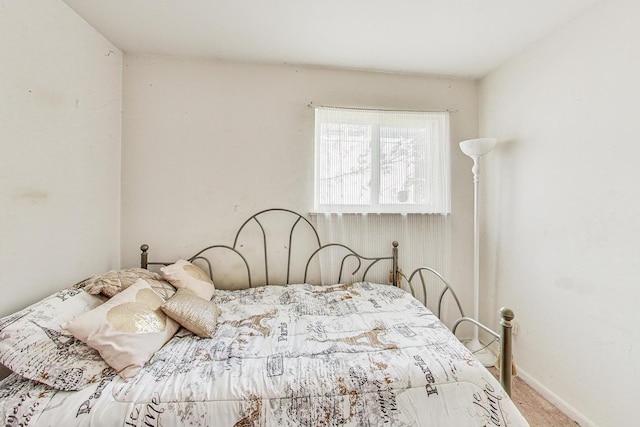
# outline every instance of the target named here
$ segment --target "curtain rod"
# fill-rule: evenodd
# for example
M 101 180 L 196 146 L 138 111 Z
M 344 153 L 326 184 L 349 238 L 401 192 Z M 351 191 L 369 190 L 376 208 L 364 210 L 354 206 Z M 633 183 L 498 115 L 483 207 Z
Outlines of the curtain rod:
M 343 106 L 316 105 L 311 102 L 306 105 L 312 108 L 329 108 L 351 110 L 378 111 L 389 112 L 389 111 L 394 112 L 426 113 L 450 112 L 456 112 L 459 110 L 452 110 L 448 109 L 444 110 L 432 110 L 428 111 L 422 110 L 398 109 L 372 108 L 363 107 Z

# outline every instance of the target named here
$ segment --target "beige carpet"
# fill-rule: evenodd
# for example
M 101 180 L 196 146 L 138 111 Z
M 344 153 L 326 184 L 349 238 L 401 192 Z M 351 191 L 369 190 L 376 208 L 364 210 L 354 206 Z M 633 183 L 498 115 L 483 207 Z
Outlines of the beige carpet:
M 514 377 L 512 384 L 512 399 L 531 427 L 567 427 L 565 426 L 575 427 L 579 425 L 567 416 L 536 392 L 528 385 L 518 377 Z M 491 368 L 491 372 L 498 378 L 497 369 Z

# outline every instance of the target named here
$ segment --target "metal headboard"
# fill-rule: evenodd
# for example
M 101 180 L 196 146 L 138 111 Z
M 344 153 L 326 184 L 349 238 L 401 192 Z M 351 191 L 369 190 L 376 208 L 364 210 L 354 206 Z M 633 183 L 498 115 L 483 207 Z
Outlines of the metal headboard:
M 292 254 L 296 253 L 294 235 L 304 227 L 311 233 L 311 239 L 315 248 L 303 264 L 304 268 L 303 283 L 309 279 L 309 270 L 312 263 L 324 251 L 331 250 L 331 248 L 340 248 L 347 252 L 340 261 L 338 282 L 342 281 L 347 260 L 353 258 L 357 265 L 350 275 L 355 276 L 365 264 L 361 278 L 363 282 L 372 268 L 382 261 L 391 261 L 390 281 L 392 285 L 398 286 L 398 280 L 400 276 L 398 266 L 398 242 L 393 242 L 391 255 L 382 257 L 370 257 L 361 255 L 347 246 L 339 243 L 333 243 L 322 245 L 317 231 L 313 225 L 308 219 L 292 210 L 280 208 L 273 208 L 260 211 L 247 219 L 240 227 L 236 233 L 233 245 L 212 245 L 204 248 L 186 260 L 191 262 L 200 260 L 206 263 L 210 276 L 213 277 L 213 271 L 211 261 L 203 254 L 208 251 L 215 250 L 229 251 L 239 258 L 245 266 L 248 286 L 253 287 L 255 283 L 255 277 L 249 261 L 241 249 L 240 239 L 243 232 L 247 232 L 247 226 L 251 224 L 257 225 L 260 235 L 263 256 L 264 280 L 265 285 L 273 284 L 271 280 L 269 269 L 269 246 L 268 231 L 265 225 L 265 217 L 281 214 L 292 218 L 288 234 L 286 273 L 285 285 L 291 283 Z M 148 255 L 149 247 L 146 243 L 141 246 L 141 267 L 146 269 L 150 266 L 157 265 L 168 265 L 173 262 L 148 262 Z

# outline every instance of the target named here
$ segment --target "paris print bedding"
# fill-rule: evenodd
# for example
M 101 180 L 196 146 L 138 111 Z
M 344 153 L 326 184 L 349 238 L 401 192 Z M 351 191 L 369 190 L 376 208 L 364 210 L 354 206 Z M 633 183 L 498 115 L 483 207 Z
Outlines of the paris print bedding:
M 267 286 L 237 291 L 216 290 L 212 300 L 219 310 L 213 338 L 201 338 L 182 328 L 130 380 L 125 381 L 85 344 L 69 335 L 59 324 L 103 303 L 104 299 L 77 289 L 65 290 L 0 321 L 0 361 L 15 372 L 0 383 L 0 414 L 6 425 L 43 426 L 98 426 L 113 425 L 136 426 L 469 426 L 520 426 L 528 424 L 494 378 L 468 351 L 437 318 L 412 296 L 395 287 L 364 282 L 351 285 L 314 286 L 310 285 Z M 38 362 L 20 365 L 30 355 Z

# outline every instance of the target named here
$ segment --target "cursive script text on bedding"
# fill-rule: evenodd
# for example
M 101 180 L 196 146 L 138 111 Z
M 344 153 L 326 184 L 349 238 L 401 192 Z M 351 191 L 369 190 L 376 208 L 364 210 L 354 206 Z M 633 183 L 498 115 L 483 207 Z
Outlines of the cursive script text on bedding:
M 480 407 L 494 426 L 501 426 L 506 424 L 503 418 L 501 404 L 502 397 L 498 396 L 495 390 L 488 382 L 481 393 L 476 393 L 473 395 L 474 401 L 473 403 Z

